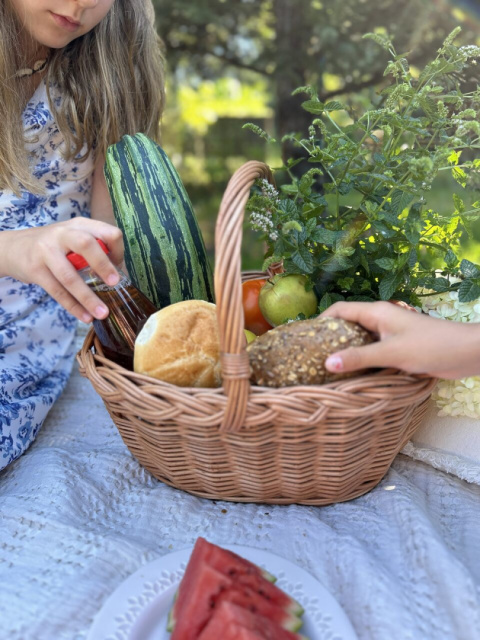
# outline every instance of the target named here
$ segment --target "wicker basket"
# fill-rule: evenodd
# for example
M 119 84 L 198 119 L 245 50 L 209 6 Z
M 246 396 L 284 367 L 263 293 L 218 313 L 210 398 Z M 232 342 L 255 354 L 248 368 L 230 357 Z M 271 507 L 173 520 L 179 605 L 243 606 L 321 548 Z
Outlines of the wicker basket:
M 291 503 L 322 505 L 351 499 L 369 491 L 382 479 L 397 454 L 419 426 L 435 381 L 431 379 L 415 377 L 391 370 L 321 386 L 302 386 L 277 389 L 250 387 L 248 359 L 243 331 L 240 253 L 245 205 L 252 185 L 258 177 L 273 181 L 268 166 L 258 162 L 249 162 L 237 171 L 230 182 L 223 199 L 216 228 L 216 254 L 215 287 L 221 342 L 224 387 L 217 389 L 180 388 L 125 370 L 104 357 L 92 330 L 77 357 L 81 373 L 88 378 L 102 398 L 125 443 L 137 460 L 158 479 L 172 486 L 206 498 L 236 501 L 286 504 Z M 248 273 L 242 278 L 260 277 L 259 273 Z

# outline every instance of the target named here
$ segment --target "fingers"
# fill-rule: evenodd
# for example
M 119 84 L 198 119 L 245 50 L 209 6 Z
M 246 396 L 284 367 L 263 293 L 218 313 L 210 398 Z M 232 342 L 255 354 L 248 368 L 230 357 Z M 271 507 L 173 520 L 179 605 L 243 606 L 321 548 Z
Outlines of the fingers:
M 123 261 L 124 251 L 123 235 L 120 229 L 115 226 L 98 220 L 94 220 L 86 218 L 77 217 L 71 221 L 72 226 L 84 233 L 95 238 L 100 238 L 107 246 L 109 250 L 109 259 L 115 265 L 119 265 Z M 87 256 L 76 249 L 71 249 L 82 255 L 87 261 Z
M 340 302 L 333 305 L 320 315 L 324 317 L 335 317 L 358 323 L 368 330 L 383 337 L 392 334 L 415 321 L 420 317 L 419 313 L 415 319 L 410 311 L 390 303 L 391 302 Z
M 104 252 L 96 240 L 94 236 L 89 233 L 83 232 L 77 232 L 74 238 L 70 239 L 69 244 L 70 249 L 83 257 L 95 273 L 107 284 L 112 287 L 119 282 L 119 275 L 112 263 L 109 256 Z
M 83 322 L 88 323 L 92 322 L 92 314 L 76 299 L 68 291 L 48 269 L 44 267 L 37 280 L 38 284 L 53 298 L 70 313 L 75 317 Z M 78 279 L 79 275 L 75 275 Z
M 352 372 L 370 368 L 385 367 L 396 367 L 395 360 L 395 355 L 388 341 L 373 343 L 365 346 L 353 348 L 348 348 L 332 355 L 327 359 L 325 365 L 328 371 L 335 373 Z
M 119 265 L 122 263 L 124 256 L 124 251 L 123 234 L 119 228 L 109 224 L 96 221 L 92 222 L 98 222 L 103 226 L 99 229 L 97 237 L 104 241 L 109 249 L 109 258 L 114 265 Z
M 379 333 L 379 324 L 383 315 L 389 312 L 390 303 L 348 302 L 338 302 L 333 305 L 323 312 L 322 316 L 339 318 L 360 324 L 368 330 Z
M 104 319 L 108 314 L 108 309 L 95 294 L 79 275 L 76 270 L 65 257 L 61 252 L 55 252 L 48 256 L 46 260 L 46 265 L 53 278 L 57 281 L 59 286 L 57 295 L 63 295 L 63 290 L 66 290 L 73 299 L 79 306 L 81 310 L 98 319 Z M 103 255 L 102 259 L 107 261 L 108 264 L 107 269 L 112 271 L 113 267 L 107 258 L 96 242 L 98 248 Z M 115 277 L 118 282 L 118 274 L 115 272 Z M 44 284 L 40 282 L 41 286 L 45 288 Z

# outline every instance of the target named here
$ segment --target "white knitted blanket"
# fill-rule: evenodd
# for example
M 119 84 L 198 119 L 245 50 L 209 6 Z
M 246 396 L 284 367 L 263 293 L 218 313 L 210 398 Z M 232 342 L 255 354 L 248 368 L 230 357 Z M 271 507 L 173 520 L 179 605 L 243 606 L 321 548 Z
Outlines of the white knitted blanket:
M 366 640 L 473 640 L 480 637 L 480 487 L 400 454 L 383 482 L 367 495 L 350 502 L 327 507 L 275 506 L 223 503 L 199 499 L 161 484 L 142 469 L 128 452 L 97 394 L 75 369 L 68 386 L 30 450 L 0 475 L 0 639 L 5 640 L 84 640 L 94 616 L 110 593 L 141 564 L 174 550 L 190 547 L 199 534 L 219 544 L 240 544 L 270 550 L 298 564 L 319 579 L 337 599 L 350 618 L 359 638 Z

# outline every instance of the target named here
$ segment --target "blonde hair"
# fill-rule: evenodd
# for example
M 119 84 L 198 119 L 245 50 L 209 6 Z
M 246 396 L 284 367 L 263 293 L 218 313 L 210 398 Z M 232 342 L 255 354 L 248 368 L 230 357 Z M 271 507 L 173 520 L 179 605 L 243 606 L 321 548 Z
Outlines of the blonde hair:
M 151 0 L 117 0 L 107 15 L 93 30 L 73 41 L 62 50 L 53 50 L 45 77 L 50 107 L 65 141 L 64 158 L 69 161 L 78 156 L 80 161 L 85 160 L 94 148 L 97 157 L 102 157 L 109 145 L 118 141 L 123 135 L 141 132 L 156 140 L 159 136 L 160 119 L 164 103 L 164 80 L 162 48 L 154 26 Z M 25 64 L 19 44 L 20 27 L 8 0 L 0 0 L 0 189 L 8 188 L 18 194 L 21 188 L 38 193 L 39 187 L 29 168 L 22 118 L 24 98 L 14 73 Z M 57 107 L 50 90 L 53 84 L 59 89 L 62 99 Z

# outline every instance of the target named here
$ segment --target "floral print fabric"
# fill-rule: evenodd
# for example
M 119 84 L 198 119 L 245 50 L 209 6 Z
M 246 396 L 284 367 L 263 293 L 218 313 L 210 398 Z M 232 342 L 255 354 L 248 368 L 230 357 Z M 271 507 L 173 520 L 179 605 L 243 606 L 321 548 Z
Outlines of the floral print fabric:
M 23 453 L 33 441 L 49 410 L 64 388 L 70 373 L 73 360 L 73 342 L 76 320 L 55 301 L 39 286 L 20 282 L 10 277 L 2 277 L 0 281 L 0 470 Z M 80 216 L 89 216 L 93 162 L 91 158 L 84 162 L 66 162 L 61 155 L 63 140 L 49 108 L 45 83 L 42 82 L 24 110 L 23 119 L 33 173 L 43 186 L 46 193 L 39 195 L 23 191 L 19 197 L 9 190 L 0 191 L 0 231 L 38 227 Z

